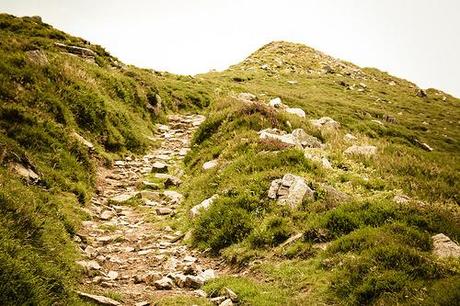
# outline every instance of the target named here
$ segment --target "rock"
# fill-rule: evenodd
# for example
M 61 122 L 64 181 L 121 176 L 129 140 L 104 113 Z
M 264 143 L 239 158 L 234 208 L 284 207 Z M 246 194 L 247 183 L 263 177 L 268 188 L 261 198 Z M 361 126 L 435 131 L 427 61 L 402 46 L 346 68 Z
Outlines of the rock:
M 169 172 L 168 171 L 168 165 L 162 162 L 160 162 L 156 161 L 152 166 L 152 172 L 161 173 Z
M 173 214 L 174 211 L 170 208 L 166 207 L 157 207 L 155 210 L 157 215 L 169 215 Z
M 94 150 L 94 145 L 90 142 L 77 133 L 75 132 L 74 131 L 71 135 L 72 137 L 85 146 L 90 150 Z
M 305 151 L 304 154 L 305 158 L 306 158 L 315 162 L 317 162 L 321 164 L 324 168 L 329 169 L 333 169 L 332 165 L 329 160 L 325 157 L 321 156 L 321 154 L 310 153 L 310 151 Z
M 381 126 L 385 126 L 384 125 L 380 120 L 374 120 L 376 119 L 370 121 L 374 123 L 375 123 Z
M 138 193 L 136 192 L 133 192 L 129 193 L 121 194 L 111 198 L 110 199 L 109 201 L 113 203 L 120 204 L 124 203 L 128 201 L 137 197 Z
M 296 80 L 288 80 L 287 83 L 293 85 L 298 84 L 298 81 Z
M 279 203 L 283 205 L 287 205 L 292 208 L 298 207 L 302 202 L 305 197 L 312 199 L 314 198 L 314 191 L 309 188 L 302 177 L 296 176 L 292 174 L 285 174 L 282 179 L 277 179 L 272 182 L 270 187 L 268 193 L 269 198 L 276 199 Z
M 31 182 L 35 183 L 39 181 L 40 179 L 39 175 L 29 168 L 27 168 L 21 164 L 17 163 L 11 163 L 10 166 L 11 170 L 28 181 Z
M 303 236 L 303 234 L 302 233 L 298 233 L 294 235 L 289 238 L 280 245 L 280 247 L 283 247 L 293 243 L 294 242 L 302 238 Z
M 421 148 L 429 152 L 434 151 L 432 150 L 434 149 L 427 144 L 425 143 L 421 143 L 419 144 Z
M 218 161 L 219 160 L 215 159 L 204 163 L 203 165 L 203 169 L 206 170 L 208 170 L 214 168 L 218 165 Z
M 176 186 L 176 187 L 181 185 L 182 181 L 177 177 L 169 175 L 164 182 L 164 183 L 165 188 L 168 188 L 172 186 Z
M 147 283 L 145 284 L 150 285 L 152 284 L 156 281 L 160 280 L 162 278 L 161 274 L 157 272 L 150 271 L 140 276 L 136 275 L 134 278 L 134 282 L 137 283 Z
M 256 96 L 250 93 L 242 93 L 238 94 L 238 100 L 253 102 L 258 100 Z
M 156 201 L 160 201 L 161 199 L 160 194 L 161 193 L 152 191 L 144 190 L 140 192 L 140 194 L 143 200 Z
M 151 304 L 150 302 L 146 301 L 143 301 L 135 303 L 135 306 L 150 306 Z
M 198 289 L 196 290 L 193 291 L 193 292 L 196 296 L 204 298 L 207 298 L 207 294 L 204 290 Z
M 110 220 L 114 215 L 114 213 L 110 210 L 105 210 L 100 214 L 99 218 L 102 220 Z
M 315 120 L 310 120 L 311 124 L 315 127 L 321 129 L 336 129 L 340 128 L 340 124 L 336 121 L 329 117 L 322 117 L 322 118 Z
M 210 299 L 211 302 L 216 305 L 219 305 L 227 299 L 225 296 L 218 296 L 220 297 L 215 297 Z
M 398 204 L 405 204 L 409 202 L 410 201 L 410 197 L 409 197 L 405 195 L 396 195 L 393 197 L 393 201 Z
M 86 298 L 93 301 L 100 305 L 117 306 L 122 304 L 119 302 L 104 296 L 100 296 L 86 293 L 80 291 L 76 291 L 79 296 Z
M 231 301 L 237 303 L 239 299 L 237 294 L 229 288 L 225 287 L 227 288 L 224 288 L 225 294 L 230 300 L 231 298 Z
M 291 114 L 298 116 L 302 118 L 305 118 L 306 116 L 305 112 L 302 109 L 298 108 L 287 108 L 286 107 L 285 112 Z
M 167 277 L 166 277 L 161 278 L 161 279 L 154 282 L 154 286 L 159 290 L 171 290 L 173 287 L 173 281 L 171 278 Z
M 369 145 L 362 146 L 354 145 L 345 150 L 344 153 L 344 154 L 349 155 L 360 155 L 368 157 L 375 155 L 377 152 L 377 147 Z
M 98 54 L 92 50 L 87 48 L 77 47 L 79 46 L 66 45 L 62 43 L 55 42 L 54 45 L 60 48 L 65 50 L 70 53 L 73 54 L 84 57 L 93 58 Z
M 295 138 L 292 134 L 285 134 L 287 133 L 278 129 L 265 129 L 258 132 L 260 140 L 261 139 L 266 139 L 275 140 L 285 144 L 288 146 L 295 146 L 298 144 Z
M 433 244 L 433 253 L 438 256 L 442 258 L 450 257 L 454 257 L 456 258 L 460 257 L 460 246 L 456 243 L 452 241 L 449 237 L 441 233 L 436 235 L 432 236 Z
M 98 251 L 93 247 L 91 246 L 87 246 L 84 251 L 85 254 L 90 258 L 94 258 L 98 255 Z
M 284 105 L 283 104 L 280 98 L 278 97 L 276 98 L 275 98 L 269 101 L 269 106 L 276 108 L 280 108 Z
M 191 219 L 192 219 L 198 216 L 199 215 L 201 210 L 207 210 L 210 206 L 218 197 L 217 193 L 216 195 L 215 193 L 213 196 L 207 199 L 206 199 L 199 204 L 190 209 L 189 215 Z
M 184 287 L 190 288 L 197 289 L 203 286 L 205 282 L 204 278 L 200 276 L 186 275 L 185 278 Z
M 174 274 L 169 276 L 170 278 L 171 276 L 177 286 L 181 288 L 187 287 L 186 286 L 185 284 L 186 280 L 186 276 L 180 273 L 176 273 Z
M 109 271 L 107 275 L 111 280 L 116 280 L 118 278 L 119 274 L 118 272 L 114 271 Z
M 292 134 L 298 144 L 299 144 L 304 148 L 323 148 L 324 144 L 317 138 L 306 133 L 303 129 L 299 128 L 292 131 L 291 135 Z
M 230 306 L 234 305 L 231 299 L 227 298 L 229 299 L 225 299 L 221 304 L 220 302 L 219 306 Z
M 85 271 L 100 270 L 101 268 L 101 267 L 97 261 L 93 260 L 85 261 L 86 260 L 83 260 L 75 262 L 82 267 L 83 267 Z
M 206 270 L 200 273 L 199 275 L 202 279 L 203 277 L 204 282 L 206 282 L 213 279 L 217 277 L 217 276 L 216 272 L 212 269 L 206 269 Z
M 167 197 L 169 201 L 173 204 L 179 204 L 181 203 L 183 199 L 183 195 L 176 191 L 172 190 L 165 190 L 163 193 L 165 197 Z
M 344 135 L 343 140 L 349 142 L 353 142 L 357 140 L 357 137 L 356 137 L 349 133 L 348 133 Z
M 336 205 L 347 201 L 350 199 L 350 196 L 347 194 L 329 185 L 322 185 L 319 187 L 325 192 L 324 199 L 328 202 Z

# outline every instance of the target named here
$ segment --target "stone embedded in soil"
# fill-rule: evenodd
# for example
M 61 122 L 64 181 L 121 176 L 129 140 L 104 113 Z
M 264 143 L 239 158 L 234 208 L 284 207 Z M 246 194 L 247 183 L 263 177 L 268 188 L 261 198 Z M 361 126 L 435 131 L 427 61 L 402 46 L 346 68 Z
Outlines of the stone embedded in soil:
M 79 291 L 77 291 L 77 294 L 82 297 L 86 298 L 95 302 L 100 305 L 115 306 L 122 305 L 119 302 L 104 296 L 100 296 L 86 293 Z
M 201 210 L 207 210 L 210 206 L 218 197 L 218 195 L 216 194 L 211 197 L 202 201 L 201 203 L 197 205 L 190 209 L 189 215 L 192 219 L 198 216 L 199 215 Z
M 362 146 L 354 145 L 345 150 L 344 153 L 344 154 L 349 155 L 359 155 L 369 157 L 375 155 L 377 152 L 377 147 L 369 145 Z
M 168 277 L 164 277 L 154 282 L 154 286 L 159 290 L 168 290 L 172 289 L 174 284 L 172 279 Z
M 102 220 L 110 220 L 114 215 L 114 213 L 110 210 L 105 210 L 100 214 L 99 218 Z
M 179 204 L 181 203 L 183 199 L 183 195 L 176 191 L 172 190 L 165 190 L 163 193 L 165 197 L 167 197 L 172 204 Z
M 214 168 L 218 165 L 218 160 L 216 159 L 214 160 L 208 161 L 203 164 L 203 168 L 204 170 L 208 170 Z
M 452 257 L 456 258 L 460 257 L 460 246 L 449 238 L 449 237 L 441 233 L 436 235 L 432 236 L 433 244 L 433 253 L 438 256 L 441 257 Z
M 99 270 L 101 269 L 101 267 L 97 261 L 93 260 L 85 261 L 86 260 L 83 260 L 75 262 L 86 270 L 84 271 Z
M 157 207 L 155 210 L 157 215 L 169 215 L 173 214 L 174 211 L 170 208 L 166 207 Z
M 152 172 L 160 173 L 164 173 L 168 172 L 168 165 L 162 162 L 158 162 L 157 160 L 152 166 Z
M 160 201 L 160 194 L 161 193 L 152 191 L 144 190 L 140 192 L 141 196 L 143 200 L 158 201 Z
M 234 305 L 231 299 L 229 298 L 227 299 L 225 299 L 221 304 L 220 302 L 219 306 L 230 306 Z
M 117 204 L 121 204 L 126 202 L 136 197 L 138 193 L 136 192 L 130 192 L 132 193 L 128 193 L 120 194 L 111 198 L 110 197 L 110 202 L 117 203 Z

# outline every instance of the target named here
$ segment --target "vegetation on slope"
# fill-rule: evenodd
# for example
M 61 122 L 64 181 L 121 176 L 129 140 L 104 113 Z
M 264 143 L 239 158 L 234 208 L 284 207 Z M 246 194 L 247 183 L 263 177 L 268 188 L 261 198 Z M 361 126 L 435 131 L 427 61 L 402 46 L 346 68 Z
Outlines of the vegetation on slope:
M 70 36 L 45 24 L 38 18 L 18 18 L 3 13 L 0 17 L 0 165 L 0 287 L 0 300 L 2 304 L 50 304 L 57 301 L 70 301 L 74 298 L 71 289 L 80 276 L 75 266 L 76 252 L 71 240 L 86 214 L 79 208 L 89 202 L 95 186 L 95 173 L 97 165 L 101 163 L 109 164 L 112 158 L 120 155 L 144 152 L 151 144 L 150 137 L 154 121 L 161 120 L 161 114 L 168 110 L 178 111 L 182 109 L 201 108 L 209 104 L 209 98 L 198 82 L 192 78 L 154 72 L 124 65 L 99 46 L 90 44 L 82 39 Z M 20 165 L 38 175 L 39 179 L 28 179 L 13 171 L 14 165 Z M 90 149 L 79 141 L 74 132 L 93 144 L 94 148 Z
M 183 189 L 187 196 L 186 210 L 215 194 L 220 196 L 208 209 L 189 222 L 192 232 L 192 242 L 197 246 L 225 257 L 230 263 L 249 267 L 256 278 L 223 278 L 207 286 L 211 295 L 228 286 L 237 291 L 246 303 L 253 305 L 308 304 L 438 304 L 452 304 L 458 301 L 459 286 L 459 260 L 441 260 L 432 255 L 431 235 L 442 232 L 456 241 L 460 241 L 459 178 L 459 100 L 436 90 L 421 91 L 413 84 L 373 69 L 364 69 L 333 59 L 303 45 L 276 42 L 267 45 L 240 64 L 220 73 L 210 73 L 199 76 L 216 91 L 216 101 L 210 106 L 208 118 L 195 135 L 194 148 L 187 156 L 185 163 L 191 178 Z M 333 169 L 323 168 L 320 163 L 307 158 L 302 149 L 285 147 L 284 143 L 259 139 L 258 131 L 267 128 L 276 128 L 290 132 L 299 127 L 324 142 L 328 148 L 322 152 L 331 162 Z M 299 208 L 291 209 L 268 198 L 269 183 L 287 173 L 302 176 L 315 192 L 314 200 L 305 200 Z M 357 137 L 356 143 L 374 145 L 379 149 L 377 155 L 370 157 L 347 156 L 343 153 L 351 144 L 343 139 L 347 132 Z M 302 108 L 306 114 L 306 120 L 268 107 L 268 101 L 278 96 L 288 106 Z M 340 129 L 332 131 L 317 129 L 308 122 L 323 116 L 331 117 L 341 123 Z M 257 95 L 259 102 L 243 101 L 237 98 L 242 91 Z M 218 167 L 203 171 L 203 162 L 218 159 Z M 290 244 L 281 244 L 296 233 L 302 233 L 302 238 Z M 394 195 L 405 195 L 406 201 L 394 201 Z M 427 143 L 435 149 L 429 153 L 421 143 Z

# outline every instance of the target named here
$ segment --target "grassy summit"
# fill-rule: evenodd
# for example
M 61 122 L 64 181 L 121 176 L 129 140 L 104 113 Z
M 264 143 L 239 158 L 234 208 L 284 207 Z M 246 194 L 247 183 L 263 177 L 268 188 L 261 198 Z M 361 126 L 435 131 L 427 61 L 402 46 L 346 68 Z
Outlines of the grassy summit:
M 153 143 L 149 140 L 156 122 L 163 122 L 164 113 L 203 111 L 209 117 L 194 136 L 193 149 L 185 159 L 185 179 L 181 190 L 186 198 L 175 225 L 191 232 L 190 244 L 223 258 L 235 268 L 249 271 L 245 277 L 222 277 L 205 286 L 209 294 L 215 294 L 225 287 L 231 287 L 245 305 L 400 304 L 452 305 L 460 298 L 459 259 L 441 259 L 432 254 L 432 235 L 443 233 L 455 241 L 460 241 L 460 153 L 460 100 L 435 89 L 421 90 L 411 83 L 372 68 L 363 68 L 332 58 L 304 45 L 281 42 L 268 43 L 241 63 L 226 70 L 190 77 L 157 72 L 125 65 L 102 48 L 57 30 L 35 18 L 18 18 L 2 13 L 0 23 L 0 304 L 79 304 L 73 292 L 81 274 L 74 264 L 78 257 L 73 240 L 82 220 L 89 218 L 81 208 L 88 204 L 95 189 L 95 172 L 98 165 L 110 165 L 114 158 L 145 152 Z M 305 197 L 300 205 L 291 208 L 268 196 L 271 183 L 289 173 L 301 177 L 312 192 L 312 197 Z M 300 128 L 324 145 L 315 148 L 302 148 L 271 139 L 260 139 L 258 132 L 268 128 L 276 128 L 288 133 Z M 369 145 L 377 147 L 376 155 L 365 156 L 343 153 L 352 145 Z M 190 218 L 189 209 L 216 194 L 216 200 L 195 218 Z M 306 116 L 302 118 L 268 104 L 277 96 L 286 107 L 302 109 Z M 341 126 L 334 128 L 317 128 L 310 120 L 329 116 Z M 202 165 L 216 159 L 217 167 L 205 171 Z M 255 95 L 254 101 L 241 100 L 241 92 Z M 18 175 L 19 166 L 37 176 Z M 91 149 L 80 137 L 93 144 Z

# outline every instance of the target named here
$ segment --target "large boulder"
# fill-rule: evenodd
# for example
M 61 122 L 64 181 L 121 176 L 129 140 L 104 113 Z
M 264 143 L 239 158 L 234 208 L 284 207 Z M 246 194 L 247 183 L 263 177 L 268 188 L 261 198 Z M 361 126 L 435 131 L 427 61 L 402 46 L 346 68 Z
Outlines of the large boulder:
M 276 199 L 279 203 L 283 205 L 287 205 L 292 208 L 295 208 L 299 206 L 305 198 L 314 199 L 314 192 L 305 182 L 304 178 L 291 174 L 285 174 L 282 179 L 277 179 L 272 182 L 268 192 L 268 197 L 272 199 Z

